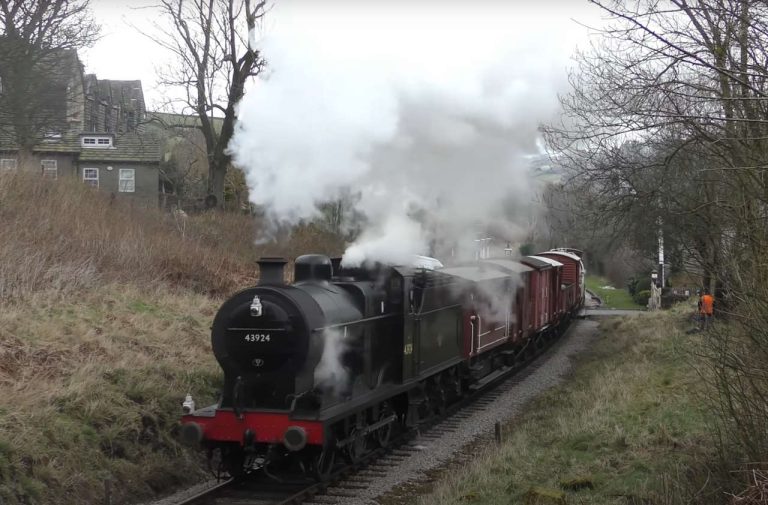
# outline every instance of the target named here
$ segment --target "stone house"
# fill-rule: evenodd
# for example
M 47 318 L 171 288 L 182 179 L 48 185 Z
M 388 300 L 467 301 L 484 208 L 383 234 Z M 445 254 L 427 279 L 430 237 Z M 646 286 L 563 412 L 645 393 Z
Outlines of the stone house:
M 99 80 L 94 74 L 83 74 L 83 67 L 74 51 L 63 52 L 55 64 L 64 69 L 54 73 L 62 83 L 52 88 L 58 92 L 49 107 L 56 109 L 50 115 L 51 121 L 46 125 L 30 150 L 20 151 L 13 129 L 8 127 L 0 129 L 0 174 L 16 171 L 40 172 L 41 176 L 54 179 L 66 176 L 76 177 L 85 183 L 122 199 L 130 200 L 142 205 L 157 206 L 161 177 L 160 167 L 161 141 L 157 134 L 144 128 L 147 115 L 141 81 Z

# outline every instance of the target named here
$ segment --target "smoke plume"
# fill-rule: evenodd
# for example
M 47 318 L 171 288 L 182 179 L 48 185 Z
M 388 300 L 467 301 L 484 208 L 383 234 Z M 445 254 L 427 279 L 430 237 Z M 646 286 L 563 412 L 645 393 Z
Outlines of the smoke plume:
M 557 2 L 560 18 L 543 18 L 544 8 L 551 14 L 552 1 L 541 7 L 524 7 L 522 2 L 322 2 L 297 1 L 280 4 L 273 9 L 273 23 L 263 31 L 259 45 L 269 61 L 269 69 L 239 105 L 239 126 L 230 148 L 236 164 L 244 169 L 252 201 L 263 207 L 272 224 L 288 224 L 320 216 L 317 205 L 354 193 L 356 210 L 364 216 L 364 230 L 346 252 L 343 263 L 354 266 L 366 261 L 408 262 L 413 254 L 473 252 L 475 238 L 489 229 L 506 240 L 514 240 L 526 233 L 532 199 L 526 156 L 537 152 L 538 124 L 551 118 L 557 111 L 556 91 L 565 83 L 565 57 L 572 51 L 574 24 L 562 14 L 573 3 Z

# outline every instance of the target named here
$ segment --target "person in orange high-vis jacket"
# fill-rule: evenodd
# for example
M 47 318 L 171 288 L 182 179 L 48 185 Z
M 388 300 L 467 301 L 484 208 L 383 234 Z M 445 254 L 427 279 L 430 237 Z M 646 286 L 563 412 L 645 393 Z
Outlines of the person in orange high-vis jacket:
M 699 305 L 700 311 L 700 315 L 703 329 L 708 329 L 712 322 L 714 305 L 714 297 L 710 294 L 708 289 L 705 289 L 703 295 L 701 296 Z

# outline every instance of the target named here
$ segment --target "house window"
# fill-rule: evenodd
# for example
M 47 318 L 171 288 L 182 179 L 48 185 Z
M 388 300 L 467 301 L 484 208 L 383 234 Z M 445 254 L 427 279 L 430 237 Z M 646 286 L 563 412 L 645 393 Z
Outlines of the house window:
M 119 186 L 118 188 L 119 192 L 128 192 L 132 193 L 135 192 L 135 169 L 119 169 Z
M 54 131 L 45 132 L 42 141 L 46 143 L 55 143 L 60 142 L 62 138 L 62 134 L 59 132 Z
M 83 168 L 83 181 L 87 184 L 93 187 L 99 187 L 99 168 Z
M 2 158 L 4 159 L 0 159 L 0 171 L 7 171 L 16 170 L 17 167 L 15 158 Z
M 57 160 L 41 160 L 42 176 L 53 179 L 57 179 Z
M 106 136 L 102 137 L 90 136 L 85 136 L 81 138 L 81 143 L 82 147 L 89 148 L 107 148 L 112 146 L 112 137 Z

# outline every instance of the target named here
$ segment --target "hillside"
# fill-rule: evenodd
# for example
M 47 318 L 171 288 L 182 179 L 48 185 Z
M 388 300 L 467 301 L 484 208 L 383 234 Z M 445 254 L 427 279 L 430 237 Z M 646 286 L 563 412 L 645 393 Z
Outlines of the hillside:
M 255 260 L 261 253 L 292 256 L 310 249 L 331 252 L 336 239 L 309 225 L 286 233 L 280 245 L 253 246 L 259 222 L 251 216 L 213 213 L 177 219 L 156 209 L 130 208 L 72 180 L 49 181 L 17 175 L 0 177 L 0 502 L 6 504 L 37 503 L 104 503 L 105 480 L 111 481 L 113 503 L 124 503 L 154 497 L 158 492 L 202 478 L 200 455 L 176 443 L 176 424 L 185 393 L 192 393 L 201 405 L 216 399 L 220 371 L 210 350 L 209 327 L 223 296 L 255 282 Z

